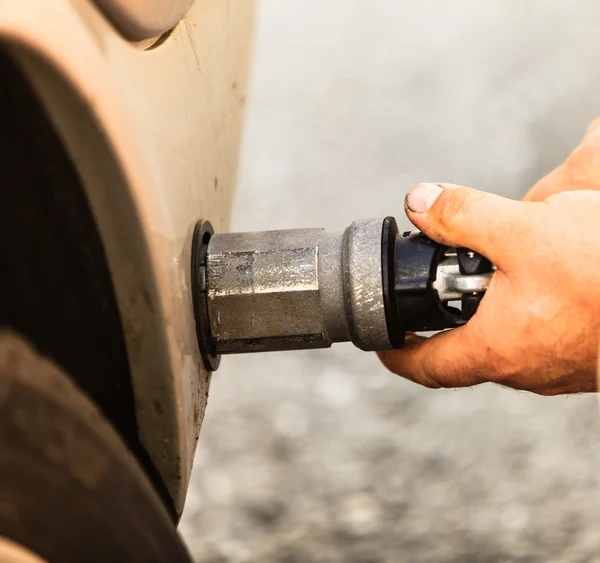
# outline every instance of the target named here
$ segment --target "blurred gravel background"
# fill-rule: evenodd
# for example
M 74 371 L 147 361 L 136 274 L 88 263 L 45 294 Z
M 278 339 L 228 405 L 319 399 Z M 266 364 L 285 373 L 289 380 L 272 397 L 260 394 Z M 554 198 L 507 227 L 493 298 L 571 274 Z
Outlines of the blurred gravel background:
M 595 397 L 541 398 L 491 386 L 468 390 L 429 391 L 387 374 L 373 356 L 339 344 L 333 350 L 225 358 L 213 382 L 186 510 L 180 529 L 197 560 L 207 562 L 561 562 L 600 561 L 600 431 Z M 592 0 L 265 0 L 259 4 L 256 55 L 234 228 L 244 230 L 317 226 L 340 229 L 355 218 L 394 214 L 401 219 L 404 193 L 418 181 L 453 181 L 519 198 L 536 179 L 566 157 L 591 119 L 600 113 L 600 3 Z

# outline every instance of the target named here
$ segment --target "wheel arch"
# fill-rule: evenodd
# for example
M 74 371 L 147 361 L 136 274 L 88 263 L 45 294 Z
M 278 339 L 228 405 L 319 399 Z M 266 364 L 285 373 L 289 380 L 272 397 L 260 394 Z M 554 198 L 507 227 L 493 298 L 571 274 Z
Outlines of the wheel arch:
M 32 12 L 10 14 L 14 2 L 4 14 L 5 3 L 0 2 L 0 45 L 6 61 L 14 61 L 12 80 L 20 73 L 34 100 L 55 138 L 45 149 L 52 145 L 54 155 L 64 157 L 62 164 L 70 185 L 53 192 L 57 200 L 72 203 L 72 210 L 89 219 L 86 245 L 93 239 L 97 244 L 93 252 L 97 270 L 88 269 L 85 282 L 90 284 L 92 271 L 112 290 L 104 302 L 108 318 L 118 319 L 118 325 L 111 321 L 107 334 L 113 330 L 113 346 L 126 354 L 124 364 L 121 358 L 113 383 L 132 388 L 131 402 L 126 391 L 110 413 L 109 402 L 117 396 L 103 398 L 94 389 L 100 374 L 86 376 L 49 345 L 27 334 L 39 348 L 62 364 L 93 397 L 134 451 L 176 519 L 182 512 L 192 458 L 181 414 L 181 386 L 173 369 L 173 344 L 165 311 L 165 298 L 159 278 L 165 274 L 158 265 L 148 217 L 160 215 L 151 192 L 145 195 L 139 188 L 147 181 L 140 158 L 133 143 L 129 151 L 126 119 L 119 131 L 110 130 L 120 111 L 117 99 L 98 101 L 80 69 L 67 68 L 73 58 L 62 46 L 51 42 L 62 29 L 74 34 L 72 41 L 97 58 L 98 38 L 86 29 L 77 29 L 72 21 L 58 21 L 52 32 L 55 37 L 45 37 L 27 18 Z M 93 350 L 99 355 L 112 353 L 98 342 Z M 101 63 L 97 68 L 94 85 L 103 80 Z M 108 117 L 105 110 L 109 105 L 116 115 Z M 91 58 L 89 74 L 93 73 L 96 60 Z M 117 95 L 106 87 L 108 97 Z M 36 0 L 30 4 L 47 7 Z M 25 327 L 13 326 L 26 334 Z
M 190 251 L 194 226 L 200 217 L 209 219 L 219 232 L 227 229 L 231 210 L 252 41 L 253 1 L 240 3 L 235 0 L 209 0 L 197 2 L 161 46 L 145 51 L 123 39 L 90 0 L 0 0 L 0 42 L 17 63 L 42 105 L 77 174 L 100 238 L 117 303 L 131 377 L 139 439 L 161 476 L 178 515 L 183 508 L 196 442 L 208 396 L 210 374 L 203 369 L 197 344 L 190 288 Z
M 0 259 L 2 266 L 0 277 L 0 323 L 18 331 L 34 343 L 37 348 L 57 361 L 92 398 L 115 427 L 141 464 L 173 514 L 174 506 L 154 463 L 139 438 L 136 408 L 128 359 L 124 325 L 119 310 L 103 242 L 82 181 L 54 128 L 31 87 L 10 53 L 10 45 L 0 45 L 0 144 L 2 148 L 0 177 L 3 187 L 0 191 Z M 115 185 L 119 184 L 117 167 L 108 165 L 113 159 L 87 133 L 85 147 L 103 163 L 104 176 Z M 72 91 L 62 99 L 74 99 Z M 148 290 L 140 286 L 140 294 Z

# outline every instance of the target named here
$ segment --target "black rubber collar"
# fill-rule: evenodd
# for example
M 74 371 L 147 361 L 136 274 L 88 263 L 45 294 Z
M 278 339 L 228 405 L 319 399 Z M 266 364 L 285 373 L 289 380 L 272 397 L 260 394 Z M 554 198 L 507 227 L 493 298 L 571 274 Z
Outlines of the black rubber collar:
M 208 244 L 214 231 L 209 221 L 199 220 L 196 225 L 193 236 L 192 245 L 192 260 L 191 269 L 192 295 L 198 344 L 206 371 L 216 371 L 220 363 L 220 356 L 216 352 L 216 348 L 211 329 L 208 311 L 208 298 L 206 284 L 206 268 Z

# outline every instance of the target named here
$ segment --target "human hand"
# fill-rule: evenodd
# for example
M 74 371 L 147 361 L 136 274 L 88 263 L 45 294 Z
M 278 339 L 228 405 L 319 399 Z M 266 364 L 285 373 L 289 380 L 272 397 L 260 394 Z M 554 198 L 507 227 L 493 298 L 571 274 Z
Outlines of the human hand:
M 580 190 L 600 190 L 600 118 L 594 121 L 588 128 L 580 144 L 563 163 L 536 183 L 525 196 L 523 200 L 536 202 L 543 201 L 550 196 L 562 192 Z
M 427 338 L 410 334 L 403 350 L 380 352 L 380 358 L 391 371 L 429 387 L 458 387 L 493 382 L 546 395 L 593 391 L 597 390 L 596 361 L 600 331 L 600 191 L 568 191 L 552 195 L 541 202 L 519 202 L 467 188 L 445 184 L 424 184 L 416 187 L 406 198 L 406 213 L 414 225 L 431 238 L 445 245 L 471 248 L 489 258 L 498 268 L 474 317 L 465 326 Z M 598 135 L 596 153 L 583 149 L 588 156 L 577 169 L 572 161 L 568 166 L 573 178 L 566 178 L 563 171 L 555 176 L 555 181 L 566 187 L 585 185 L 590 190 L 600 186 L 600 135 Z M 598 171 L 596 184 L 593 177 L 594 165 Z M 549 182 L 551 189 L 559 187 Z

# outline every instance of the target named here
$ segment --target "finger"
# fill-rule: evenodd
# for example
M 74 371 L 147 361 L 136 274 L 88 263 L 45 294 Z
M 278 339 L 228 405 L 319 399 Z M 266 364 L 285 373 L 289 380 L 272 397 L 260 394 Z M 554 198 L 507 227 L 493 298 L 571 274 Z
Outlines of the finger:
M 569 184 L 563 181 L 561 177 L 561 172 L 559 167 L 548 174 L 536 183 L 527 193 L 524 197 L 522 201 L 531 202 L 540 202 L 544 201 L 551 195 L 570 189 Z
M 485 358 L 481 348 L 475 348 L 470 341 L 468 325 L 437 334 L 429 338 L 413 335 L 407 336 L 405 347 L 399 350 L 377 352 L 383 364 L 392 372 L 420 384 L 431 388 L 472 386 L 481 383 L 485 380 Z
M 501 268 L 505 258 L 513 253 L 523 235 L 522 230 L 531 228 L 531 221 L 537 204 L 519 202 L 496 195 L 464 187 L 447 184 L 419 184 L 407 196 L 405 202 L 406 213 L 413 224 L 431 238 L 445 245 L 470 248 L 484 255 Z
M 600 137 L 600 118 L 596 118 L 588 127 L 584 135 L 582 143 L 593 141 L 599 137 Z
M 562 164 L 542 178 L 532 187 L 524 197 L 524 201 L 540 202 L 555 194 L 569 191 L 586 190 L 600 190 L 600 183 L 598 179 L 600 172 L 600 160 L 597 156 L 600 152 L 600 117 L 590 124 L 580 144 L 568 157 Z
M 600 136 L 597 136 L 597 146 L 580 146 L 570 155 L 566 161 L 535 184 L 524 197 L 524 201 L 533 202 L 541 202 L 556 194 L 573 191 L 591 191 L 600 190 L 600 183 L 598 179 L 600 172 L 600 162 L 597 156 L 600 151 Z

